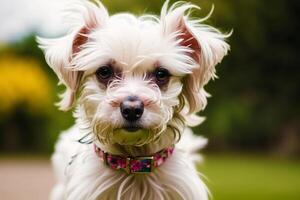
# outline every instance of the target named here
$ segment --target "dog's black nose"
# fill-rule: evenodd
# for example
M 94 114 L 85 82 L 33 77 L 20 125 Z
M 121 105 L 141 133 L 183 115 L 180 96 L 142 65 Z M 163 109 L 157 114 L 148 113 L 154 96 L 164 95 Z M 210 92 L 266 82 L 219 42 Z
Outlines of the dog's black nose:
M 133 122 L 137 120 L 142 116 L 144 109 L 144 105 L 142 101 L 136 96 L 128 96 L 128 97 L 124 99 L 122 103 L 120 105 L 121 113 L 124 119 L 125 119 L 130 122 Z

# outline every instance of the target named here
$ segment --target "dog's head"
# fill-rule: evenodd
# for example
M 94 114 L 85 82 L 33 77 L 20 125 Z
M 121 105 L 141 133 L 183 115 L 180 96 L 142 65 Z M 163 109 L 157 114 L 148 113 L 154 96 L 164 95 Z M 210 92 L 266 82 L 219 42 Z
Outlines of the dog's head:
M 72 19 L 73 28 L 66 36 L 56 39 L 39 39 L 40 46 L 44 50 L 47 62 L 57 75 L 61 83 L 66 86 L 66 91 L 62 96 L 59 105 L 62 110 L 69 110 L 77 102 L 78 106 L 77 115 L 97 137 L 103 143 L 117 143 L 127 145 L 141 145 L 151 142 L 166 132 L 170 131 L 174 133 L 174 140 L 186 123 L 194 124 L 195 113 L 205 108 L 207 94 L 203 88 L 208 81 L 215 76 L 215 65 L 220 62 L 229 49 L 228 45 L 224 40 L 227 36 L 210 26 L 202 24 L 200 20 L 191 20 L 186 13 L 197 7 L 188 3 L 176 3 L 169 9 L 167 1 L 163 7 L 160 17 L 146 15 L 139 17 L 129 14 L 118 14 L 110 16 L 102 3 L 94 4 L 88 1 L 78 1 L 67 13 Z

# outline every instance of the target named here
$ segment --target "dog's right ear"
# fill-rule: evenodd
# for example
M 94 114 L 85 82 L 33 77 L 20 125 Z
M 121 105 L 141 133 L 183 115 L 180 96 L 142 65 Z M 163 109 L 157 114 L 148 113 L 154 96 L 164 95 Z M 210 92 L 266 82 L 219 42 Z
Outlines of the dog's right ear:
M 71 23 L 72 27 L 69 33 L 63 37 L 52 39 L 38 37 L 37 40 L 39 46 L 44 52 L 47 63 L 54 71 L 59 79 L 59 83 L 66 86 L 66 91 L 61 96 L 61 101 L 57 103 L 60 109 L 66 111 L 72 108 L 75 102 L 78 89 L 83 75 L 83 71 L 77 70 L 76 66 L 72 66 L 72 61 L 80 51 L 84 48 L 84 44 L 89 41 L 89 34 L 96 29 L 104 26 L 109 16 L 107 11 L 101 3 L 97 1 L 96 4 L 87 1 L 81 0 L 72 4 L 66 12 L 67 23 Z

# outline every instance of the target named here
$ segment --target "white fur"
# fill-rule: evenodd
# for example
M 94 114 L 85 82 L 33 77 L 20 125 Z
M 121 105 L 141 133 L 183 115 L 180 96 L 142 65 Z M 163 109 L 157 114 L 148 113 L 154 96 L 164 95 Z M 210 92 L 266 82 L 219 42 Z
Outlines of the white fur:
M 53 164 L 57 174 L 58 182 L 51 195 L 51 200 L 71 199 L 81 200 L 98 199 L 102 200 L 109 199 L 134 199 L 166 199 L 175 200 L 179 199 L 194 200 L 204 200 L 208 199 L 207 192 L 207 188 L 201 180 L 193 162 L 197 154 L 191 154 L 205 145 L 207 139 L 197 138 L 192 135 L 192 131 L 186 128 L 186 134 L 184 133 L 183 140 L 177 145 L 174 153 L 162 166 L 158 168 L 152 173 L 148 175 L 128 175 L 122 171 L 117 171 L 106 167 L 99 159 L 94 152 L 92 144 L 81 144 L 77 141 L 82 137 L 78 128 L 75 126 L 62 134 L 59 141 L 56 146 L 56 152 L 52 158 Z
M 204 87 L 210 79 L 215 77 L 215 67 L 227 53 L 229 46 L 224 40 L 228 35 L 223 34 L 213 27 L 202 24 L 202 20 L 192 20 L 185 13 L 199 7 L 186 3 L 176 3 L 168 9 L 168 1 L 164 4 L 160 17 L 149 15 L 138 17 L 131 14 L 117 14 L 110 17 L 105 7 L 99 1 L 96 5 L 88 1 L 80 0 L 75 4 L 69 6 L 66 13 L 72 28 L 66 36 L 56 39 L 37 38 L 41 48 L 44 50 L 47 62 L 57 75 L 61 83 L 66 86 L 66 92 L 61 95 L 62 99 L 59 105 L 62 110 L 68 110 L 77 105 L 74 114 L 76 121 L 75 126 L 61 135 L 53 159 L 54 168 L 57 173 L 57 183 L 51 195 L 52 200 L 135 199 L 145 199 L 149 200 L 166 199 L 208 200 L 208 193 L 192 162 L 201 159 L 196 153 L 208 142 L 204 138 L 194 136 L 187 126 L 196 126 L 204 120 L 195 114 L 206 107 L 206 99 L 209 95 L 205 92 Z M 175 152 L 163 165 L 154 170 L 151 174 L 143 175 L 129 175 L 122 171 L 113 170 L 103 165 L 93 150 L 93 144 L 112 154 L 130 156 L 140 156 L 151 155 L 165 148 L 176 144 Z M 149 131 L 149 136 L 140 140 L 134 145 L 120 145 L 114 139 L 114 130 L 124 127 L 125 121 L 120 112 L 120 104 L 127 95 L 134 95 L 142 99 L 145 105 L 144 112 L 137 125 Z M 114 69 L 120 71 L 121 76 L 114 78 L 107 86 L 99 82 L 94 74 L 99 67 L 108 64 L 112 65 Z M 169 82 L 166 87 L 161 88 L 148 77 L 157 67 L 162 67 L 168 70 L 171 75 Z

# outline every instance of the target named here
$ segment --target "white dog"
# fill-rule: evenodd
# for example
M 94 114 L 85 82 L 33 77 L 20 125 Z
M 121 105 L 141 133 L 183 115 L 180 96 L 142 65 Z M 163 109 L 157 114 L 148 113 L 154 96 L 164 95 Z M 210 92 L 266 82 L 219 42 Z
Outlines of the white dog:
M 171 200 L 208 200 L 208 192 L 194 166 L 195 152 L 206 144 L 206 139 L 194 136 L 188 126 L 198 125 L 202 120 L 194 114 L 204 109 L 207 103 L 206 99 L 208 95 L 203 88 L 211 78 L 215 77 L 215 67 L 227 53 L 229 46 L 224 40 L 229 34 L 225 35 L 212 27 L 201 23 L 205 20 L 191 20 L 187 13 L 199 7 L 188 3 L 176 3 L 168 9 L 168 0 L 163 6 L 160 17 L 149 15 L 138 17 L 127 13 L 110 16 L 104 6 L 99 2 L 95 4 L 82 0 L 70 6 L 66 12 L 72 28 L 66 36 L 55 39 L 38 38 L 39 45 L 44 51 L 47 62 L 57 75 L 61 83 L 66 86 L 66 91 L 62 96 L 59 105 L 62 110 L 68 110 L 76 105 L 75 116 L 77 124 L 61 135 L 52 159 L 57 176 L 57 183 L 51 195 L 51 200 L 112 200 L 116 199 L 133 200 L 156 200 L 160 199 Z

